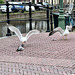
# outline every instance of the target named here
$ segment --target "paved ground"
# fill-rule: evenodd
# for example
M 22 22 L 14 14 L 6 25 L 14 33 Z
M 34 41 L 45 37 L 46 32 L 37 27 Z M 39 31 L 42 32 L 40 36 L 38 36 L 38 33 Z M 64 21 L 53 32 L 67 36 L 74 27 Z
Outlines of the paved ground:
M 1 39 L 0 40 L 0 75 L 75 75 L 75 33 L 73 32 L 74 33 L 70 33 L 67 38 L 69 40 L 62 40 L 62 37 L 58 34 L 60 33 L 55 33 L 55 34 L 49 37 L 48 36 L 49 33 L 39 33 L 41 34 L 31 36 L 30 38 L 25 45 L 24 50 L 25 51 L 16 52 L 17 49 L 20 44 L 21 44 L 18 38 L 16 37 L 18 36 L 12 36 L 7 38 Z M 52 39 L 56 39 L 55 41 Z

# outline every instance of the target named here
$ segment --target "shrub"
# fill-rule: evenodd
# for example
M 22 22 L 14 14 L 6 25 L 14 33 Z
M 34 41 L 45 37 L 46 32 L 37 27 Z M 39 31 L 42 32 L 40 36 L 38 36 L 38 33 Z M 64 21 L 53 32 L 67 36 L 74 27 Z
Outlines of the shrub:
M 4 1 L 2 0 L 0 0 L 0 4 L 4 3 Z

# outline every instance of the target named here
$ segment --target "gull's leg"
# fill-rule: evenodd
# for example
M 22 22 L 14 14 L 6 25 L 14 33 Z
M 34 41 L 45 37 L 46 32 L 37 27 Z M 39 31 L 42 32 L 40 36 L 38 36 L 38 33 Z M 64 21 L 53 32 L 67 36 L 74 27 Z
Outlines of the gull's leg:
M 24 47 L 24 43 L 23 41 L 21 46 Z
M 62 40 L 64 40 L 64 36 L 63 35 Z
M 67 40 L 67 36 L 65 36 L 65 40 Z
M 26 41 L 22 42 L 22 46 L 21 44 L 22 47 L 26 46 Z M 25 44 L 25 45 L 24 46 L 24 44 Z

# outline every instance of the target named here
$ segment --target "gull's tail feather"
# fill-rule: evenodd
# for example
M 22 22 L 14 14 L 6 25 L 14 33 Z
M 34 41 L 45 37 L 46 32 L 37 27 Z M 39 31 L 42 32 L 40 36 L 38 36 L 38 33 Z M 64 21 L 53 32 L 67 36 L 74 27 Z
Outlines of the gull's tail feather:
M 53 33 L 53 32 L 52 30 L 49 34 L 50 37 Z
M 27 41 L 31 35 L 35 34 L 39 34 L 41 32 L 38 30 L 32 30 L 28 32 L 26 36 Z
M 8 26 L 9 29 L 17 35 L 20 40 L 22 39 L 22 35 L 20 31 L 18 31 L 20 30 L 13 26 Z

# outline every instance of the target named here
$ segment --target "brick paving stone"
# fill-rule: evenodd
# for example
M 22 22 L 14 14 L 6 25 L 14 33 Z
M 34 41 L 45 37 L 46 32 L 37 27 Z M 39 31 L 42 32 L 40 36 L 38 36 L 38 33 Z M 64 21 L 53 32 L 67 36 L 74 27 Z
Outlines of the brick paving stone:
M 59 75 L 63 75 L 64 69 L 61 67 L 58 68 Z
M 55 68 L 54 71 L 55 74 L 58 74 L 58 69 Z
M 67 75 L 72 75 L 72 74 L 68 72 Z
M 32 75 L 36 75 L 36 73 L 35 72 L 31 72 Z
M 37 70 L 40 71 L 42 70 L 40 66 L 37 66 Z
M 31 72 L 29 70 L 28 75 L 31 75 Z
M 72 73 L 75 74 L 75 70 L 72 70 Z
M 36 75 L 41 75 L 38 73 L 36 73 Z
M 67 75 L 67 73 L 65 72 L 63 72 L 63 75 Z
M 26 71 L 24 71 L 24 75 L 27 75 L 28 72 Z
M 75 74 L 71 74 L 71 75 L 75 75 Z
M 53 73 L 54 73 L 54 69 L 53 71 L 52 67 L 51 65 L 50 72 Z
M 42 72 L 45 72 L 46 71 L 44 67 L 41 67 Z
M 21 75 L 18 73 L 11 73 L 13 74 L 8 74 L 11 75 Z
M 50 72 L 49 68 L 50 67 L 46 66 L 45 67 L 46 72 Z
M 38 69 L 35 64 L 34 69 L 35 70 L 37 71 Z

